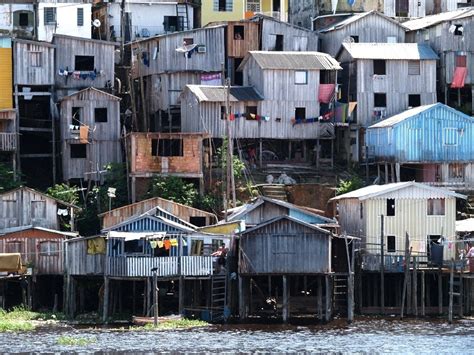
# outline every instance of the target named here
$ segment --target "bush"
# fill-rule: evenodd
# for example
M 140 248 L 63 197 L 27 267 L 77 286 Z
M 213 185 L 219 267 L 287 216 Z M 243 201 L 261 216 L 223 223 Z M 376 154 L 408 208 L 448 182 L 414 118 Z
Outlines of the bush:
M 14 174 L 13 169 L 10 168 L 7 164 L 1 163 L 0 164 L 0 192 L 2 192 L 14 189 L 22 185 L 21 181 L 15 181 L 14 178 Z
M 364 186 L 363 182 L 358 176 L 354 176 L 347 180 L 341 180 L 336 190 L 336 195 L 341 195 L 358 189 Z
M 182 179 L 178 177 L 171 176 L 167 177 L 162 177 L 158 176 L 153 179 L 149 193 L 153 197 L 160 197 L 179 203 L 191 206 L 195 205 L 198 199 L 198 192 L 192 183 L 187 183 Z

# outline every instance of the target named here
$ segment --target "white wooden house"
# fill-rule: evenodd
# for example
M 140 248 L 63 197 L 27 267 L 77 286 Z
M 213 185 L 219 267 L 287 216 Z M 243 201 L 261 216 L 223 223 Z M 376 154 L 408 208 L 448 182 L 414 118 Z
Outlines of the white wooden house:
M 385 264 L 392 265 L 405 254 L 406 238 L 408 233 L 412 255 L 418 256 L 426 262 L 430 256 L 434 244 L 443 244 L 444 261 L 455 257 L 455 246 L 451 243 L 455 240 L 456 198 L 465 199 L 466 196 L 447 190 L 413 182 L 401 182 L 382 185 L 372 185 L 336 197 L 331 200 L 337 202 L 338 218 L 342 233 L 362 238 L 362 247 L 366 262 L 365 266 L 370 269 L 377 264 L 371 256 L 375 255 L 380 258 L 381 252 L 381 241 L 383 240 L 385 259 Z

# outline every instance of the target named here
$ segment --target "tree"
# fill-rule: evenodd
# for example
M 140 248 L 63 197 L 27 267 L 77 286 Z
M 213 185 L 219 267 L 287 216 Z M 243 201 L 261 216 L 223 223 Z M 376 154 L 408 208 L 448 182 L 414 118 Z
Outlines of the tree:
M 70 186 L 66 184 L 57 184 L 47 189 L 46 194 L 52 197 L 70 204 L 76 205 L 79 203 L 80 199 L 79 195 L 79 191 L 76 187 Z M 61 229 L 65 230 L 69 230 L 71 226 L 70 225 L 70 217 L 60 216 L 60 223 Z
M 198 191 L 192 183 L 187 183 L 182 179 L 178 177 L 171 176 L 167 177 L 162 177 L 158 176 L 153 179 L 149 193 L 153 197 L 161 197 L 169 200 L 187 205 L 192 206 L 197 202 L 198 196 Z
M 117 196 L 111 200 L 111 208 L 117 208 L 128 204 L 128 197 L 127 180 L 126 169 L 123 163 L 111 163 L 105 166 L 106 173 L 104 184 L 100 187 L 99 192 L 99 197 L 101 200 L 100 208 L 102 212 L 108 211 L 109 207 L 109 198 L 107 192 L 109 188 L 116 188 L 115 196 Z
M 14 171 L 7 164 L 1 163 L 0 164 L 0 192 L 2 192 L 14 189 L 22 185 L 21 181 L 15 181 L 14 176 Z
M 222 170 L 222 171 L 226 171 L 227 163 L 227 137 L 223 141 L 223 142 L 221 147 L 217 148 L 217 154 L 218 158 L 219 166 Z M 235 181 L 239 181 L 242 179 L 244 170 L 245 169 L 245 165 L 236 155 L 232 155 L 233 165 L 233 172 Z
M 340 181 L 336 190 L 336 195 L 341 195 L 360 188 L 364 185 L 362 180 L 357 176 L 354 176 L 349 179 Z

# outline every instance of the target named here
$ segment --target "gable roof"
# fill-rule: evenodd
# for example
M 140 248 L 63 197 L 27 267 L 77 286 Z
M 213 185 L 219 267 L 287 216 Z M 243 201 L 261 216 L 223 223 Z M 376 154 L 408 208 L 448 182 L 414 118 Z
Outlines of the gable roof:
M 370 126 L 369 129 L 374 128 L 378 128 L 389 127 L 394 126 L 403 121 L 410 118 L 420 114 L 428 112 L 438 107 L 439 107 L 445 110 L 449 110 L 453 112 L 461 117 L 469 119 L 474 122 L 473 118 L 442 103 L 434 103 L 436 104 L 425 105 L 413 108 L 400 113 L 396 115 L 390 117 L 382 121 Z
M 397 21 L 377 11 L 374 10 L 366 12 L 358 13 L 353 13 L 352 16 L 344 18 L 344 19 L 318 31 L 320 33 L 325 33 L 334 31 L 339 30 L 366 17 L 369 16 L 378 16 L 400 27 L 405 31 L 408 31 L 404 26 Z M 326 15 L 324 16 L 319 16 L 313 19 L 313 22 L 321 18 L 333 16 L 334 15 Z
M 324 234 L 331 236 L 332 234 L 331 232 L 320 227 L 300 220 L 289 216 L 283 215 L 285 216 L 279 216 L 269 220 L 263 222 L 259 224 L 240 233 L 242 235 L 253 232 L 266 226 L 285 219 L 287 220 L 311 229 Z
M 438 56 L 428 44 L 408 43 L 343 43 L 341 49 L 338 54 L 339 55 L 342 49 L 345 49 L 353 59 L 370 59 L 393 60 L 436 60 L 440 58 Z
M 407 182 L 391 183 L 383 185 L 372 185 L 356 190 L 350 192 L 333 198 L 329 201 L 334 201 L 346 199 L 353 199 L 364 200 L 380 196 L 385 194 L 391 192 L 404 189 L 410 187 L 416 187 L 421 189 L 430 191 L 433 194 L 433 198 L 439 198 L 452 197 L 466 199 L 467 196 L 451 191 L 444 189 L 430 186 L 425 184 L 419 183 L 412 181 Z
M 83 93 L 93 91 L 108 98 L 109 99 L 119 101 L 121 100 L 121 98 L 101 90 L 97 89 L 94 87 L 90 87 L 86 88 L 71 94 L 63 97 L 61 100 L 65 100 L 73 98 L 78 96 Z
M 465 7 L 467 8 L 456 9 L 458 10 L 447 12 L 443 12 L 438 14 L 427 16 L 417 19 L 407 21 L 402 24 L 410 31 L 413 31 L 425 28 L 431 27 L 438 24 L 443 22 L 457 20 L 465 18 L 474 16 L 474 7 Z
M 29 225 L 25 225 L 27 226 L 23 226 L 8 228 L 4 229 L 0 231 L 0 236 L 6 235 L 7 234 L 20 232 L 31 229 L 45 232 L 50 233 L 57 234 L 62 236 L 73 237 L 78 237 L 78 233 L 74 232 L 69 232 L 56 230 L 37 226 Z
M 337 223 L 335 220 L 318 214 L 308 210 L 306 207 L 302 207 L 285 201 L 274 199 L 264 196 L 260 196 L 251 202 L 243 205 L 233 210 L 231 214 L 228 218 L 229 221 L 241 220 L 243 216 L 254 210 L 264 203 L 267 202 L 275 204 L 285 208 L 298 211 L 304 214 L 309 215 L 316 217 L 329 224 Z
M 132 217 L 122 222 L 110 227 L 103 229 L 102 232 L 105 232 L 119 230 L 123 227 L 129 225 L 133 224 L 134 222 L 138 222 L 142 220 L 149 220 L 153 222 L 160 222 L 183 232 L 190 232 L 194 231 L 194 228 L 189 227 L 185 221 L 186 224 L 177 222 L 159 215 L 151 215 L 146 213 L 141 215 Z M 155 232 L 161 232 L 160 230 Z
M 78 41 L 89 42 L 97 44 L 114 46 L 118 46 L 121 44 L 118 42 L 114 42 L 102 40 L 93 39 L 89 38 L 73 36 L 62 34 L 54 34 L 53 37 L 53 43 L 55 42 L 54 39 L 56 38 L 60 38 L 69 39 L 72 41 Z
M 226 102 L 226 88 L 222 86 L 191 85 L 186 85 L 187 89 L 191 92 L 198 98 L 199 102 Z M 234 86 L 230 87 L 229 94 L 229 99 L 231 102 L 246 101 L 260 101 L 264 99 L 254 88 L 249 86 L 245 87 Z
M 290 27 L 303 31 L 309 32 L 310 33 L 315 34 L 315 32 L 311 30 L 304 27 L 293 24 L 289 22 L 282 21 L 271 16 L 266 15 L 261 13 L 257 13 L 252 16 L 249 20 L 250 21 L 262 20 L 266 20 L 274 22 Z
M 189 30 L 184 31 L 180 31 L 162 34 L 148 37 L 125 43 L 126 46 L 131 45 L 137 44 L 142 42 L 146 42 L 152 40 L 164 38 L 169 37 L 185 35 L 193 33 L 200 31 L 204 31 L 222 28 L 224 28 L 228 25 L 220 23 L 216 23 L 214 24 L 210 24 L 206 26 Z
M 20 187 L 10 190 L 1 192 L 0 195 L 8 194 L 19 190 L 26 190 L 26 191 L 41 195 L 46 199 L 54 200 L 56 202 L 64 206 L 65 206 L 76 209 L 77 210 L 82 210 L 82 208 L 51 196 L 37 190 L 24 186 L 20 186 Z
M 240 71 L 243 69 L 250 57 L 254 58 L 260 68 L 263 69 L 313 70 L 337 70 L 342 69 L 339 64 L 339 62 L 327 53 L 306 51 L 308 52 L 288 51 L 249 51 L 240 65 L 238 69 Z

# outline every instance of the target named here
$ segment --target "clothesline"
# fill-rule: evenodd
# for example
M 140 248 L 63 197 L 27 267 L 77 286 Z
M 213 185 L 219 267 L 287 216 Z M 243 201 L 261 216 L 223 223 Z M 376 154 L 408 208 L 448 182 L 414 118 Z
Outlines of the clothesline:
M 102 70 L 99 71 L 95 69 L 91 71 L 71 71 L 70 72 L 68 68 L 64 69 L 59 69 L 58 71 L 58 75 L 67 77 L 71 76 L 72 78 L 76 80 L 80 80 L 80 79 L 84 80 L 88 79 L 95 80 L 97 76 L 101 76 L 104 75 L 104 71 Z

